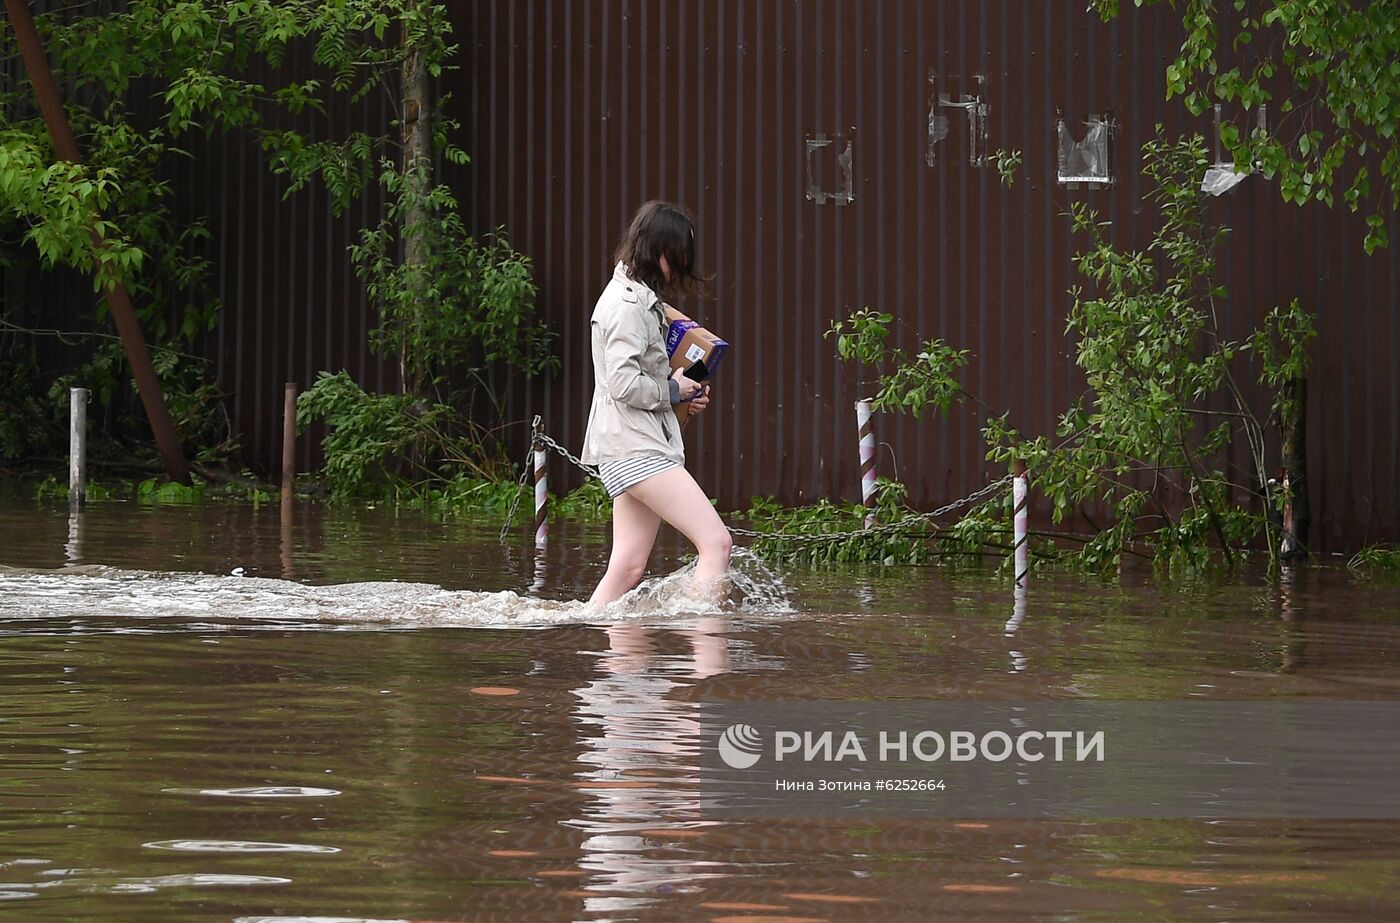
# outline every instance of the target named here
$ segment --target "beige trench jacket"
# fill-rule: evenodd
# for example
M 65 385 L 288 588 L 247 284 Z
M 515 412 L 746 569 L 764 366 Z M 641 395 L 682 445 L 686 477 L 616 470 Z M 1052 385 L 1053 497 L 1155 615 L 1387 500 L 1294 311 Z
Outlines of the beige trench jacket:
M 587 464 L 596 465 L 641 454 L 658 454 L 683 464 L 685 452 L 678 423 L 672 411 L 669 362 L 665 346 L 666 323 L 662 304 L 650 288 L 628 276 L 622 263 L 617 263 L 612 278 L 597 301 L 590 323 L 595 385 L 581 459 Z

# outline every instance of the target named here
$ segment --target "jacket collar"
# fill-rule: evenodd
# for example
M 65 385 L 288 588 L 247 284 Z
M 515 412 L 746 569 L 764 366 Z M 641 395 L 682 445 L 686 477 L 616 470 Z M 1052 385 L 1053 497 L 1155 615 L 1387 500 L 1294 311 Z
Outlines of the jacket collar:
M 650 310 L 657 315 L 658 320 L 664 324 L 664 312 L 660 298 L 648 285 L 633 278 L 628 274 L 625 264 L 620 261 L 615 265 L 613 279 L 624 286 L 626 291 L 630 292 L 629 300 L 634 300 L 641 305 L 644 310 Z
M 636 300 L 642 303 L 645 308 L 660 300 L 656 293 L 646 284 L 633 278 L 628 274 L 625 264 L 620 261 L 615 265 L 613 279 L 621 284 L 638 296 Z

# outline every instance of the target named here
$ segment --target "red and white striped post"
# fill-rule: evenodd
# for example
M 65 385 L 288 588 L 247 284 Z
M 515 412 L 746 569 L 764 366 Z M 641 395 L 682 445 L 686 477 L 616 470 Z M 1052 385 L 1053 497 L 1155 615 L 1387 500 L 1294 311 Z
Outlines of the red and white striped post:
M 858 427 L 859 451 L 861 467 L 862 498 L 866 513 L 864 522 L 867 529 L 875 524 L 876 482 L 875 462 L 876 458 L 876 446 L 871 419 L 872 412 L 870 399 L 862 399 L 855 402 Z
M 1017 458 L 1013 463 L 1013 477 L 1012 484 L 1014 544 L 1014 586 L 1025 587 L 1028 574 L 1029 555 L 1028 536 L 1028 481 L 1025 461 Z
M 548 454 L 537 430 L 532 440 L 533 452 L 533 469 L 535 504 L 535 547 L 544 547 L 548 542 Z

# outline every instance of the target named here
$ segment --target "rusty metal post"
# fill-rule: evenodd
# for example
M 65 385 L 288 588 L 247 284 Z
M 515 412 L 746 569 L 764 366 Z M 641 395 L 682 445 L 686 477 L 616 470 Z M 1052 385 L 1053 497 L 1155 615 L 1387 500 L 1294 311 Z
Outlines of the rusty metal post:
M 283 501 L 290 500 L 294 495 L 295 465 L 296 415 L 298 388 L 295 382 L 287 382 L 284 388 L 284 417 L 282 463 L 281 468 L 281 493 Z
M 116 282 L 108 288 L 106 295 L 111 314 L 133 372 L 140 396 L 166 469 L 173 481 L 188 485 L 190 481 L 187 465 L 128 292 L 122 283 Z M 75 164 L 81 163 L 81 158 L 44 50 L 27 3 L 22 0 L 5 0 L 5 5 L 45 122 L 58 158 Z M 94 247 L 104 246 L 95 227 L 92 232 Z
M 283 579 L 294 579 L 294 495 L 295 473 L 296 408 L 298 388 L 295 382 L 287 382 L 284 391 L 284 415 L 280 502 L 279 506 L 280 552 Z

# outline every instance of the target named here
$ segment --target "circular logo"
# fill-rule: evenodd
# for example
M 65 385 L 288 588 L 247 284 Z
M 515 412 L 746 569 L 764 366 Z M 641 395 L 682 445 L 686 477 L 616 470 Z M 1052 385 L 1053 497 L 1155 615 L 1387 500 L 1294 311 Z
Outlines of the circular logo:
M 718 752 L 725 764 L 732 768 L 743 769 L 753 766 L 762 755 L 762 739 L 760 733 L 754 728 L 745 724 L 735 724 L 728 727 L 719 738 L 717 745 Z

